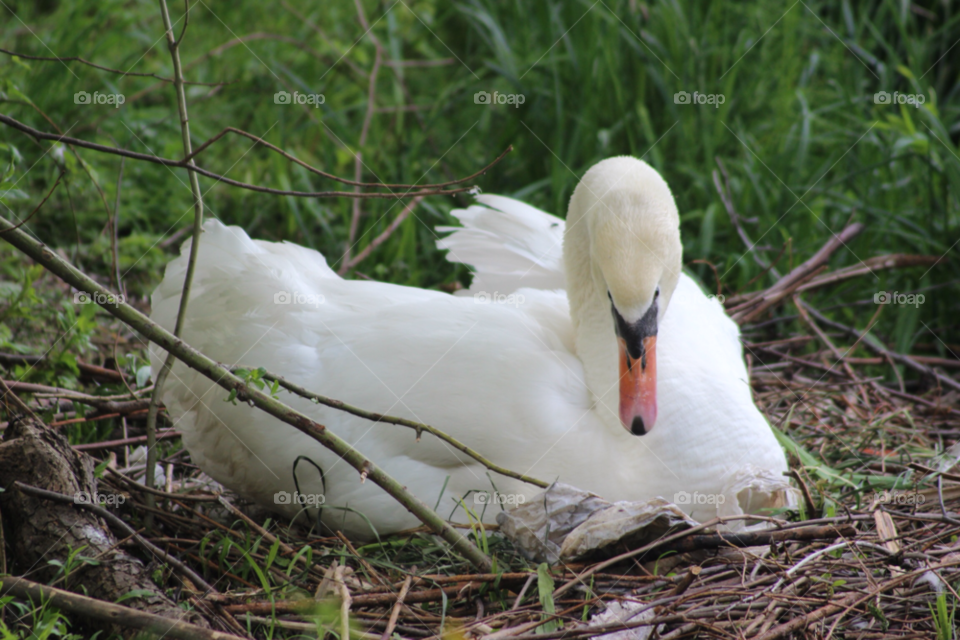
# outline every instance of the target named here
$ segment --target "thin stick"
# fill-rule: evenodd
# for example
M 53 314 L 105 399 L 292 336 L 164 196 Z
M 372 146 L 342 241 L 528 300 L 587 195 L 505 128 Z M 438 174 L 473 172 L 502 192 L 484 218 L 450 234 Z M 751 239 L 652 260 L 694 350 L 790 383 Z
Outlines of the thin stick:
M 549 484 L 541 480 L 524 475 L 499 466 L 487 459 L 477 452 L 441 430 L 426 424 L 406 419 L 363 410 L 338 400 L 332 399 L 312 392 L 303 387 L 290 382 L 280 376 L 268 372 L 261 377 L 267 380 L 276 382 L 286 390 L 299 396 L 336 409 L 376 422 L 382 422 L 410 428 L 416 431 L 418 441 L 423 431 L 435 436 L 476 460 L 491 470 L 499 474 L 516 479 L 541 488 L 547 488 Z M 241 368 L 235 367 L 234 372 Z
M 191 244 L 173 335 L 179 338 L 185 319 L 198 255 L 203 222 L 203 200 L 198 177 L 195 172 L 189 171 L 190 186 L 194 201 L 193 240 Z M 174 67 L 174 81 L 180 121 L 184 155 L 189 156 L 192 151 L 187 107 L 179 49 L 179 41 L 175 40 L 166 0 L 159 0 L 165 33 Z M 147 441 L 147 465 L 144 484 L 149 489 L 153 489 L 155 481 L 156 449 L 156 425 L 158 412 L 162 399 L 164 385 L 175 359 L 173 353 L 168 353 L 157 377 L 148 412 L 146 429 Z M 145 497 L 148 507 L 155 508 L 155 496 L 148 492 Z M 153 522 L 152 513 L 148 512 L 145 521 L 147 528 L 152 528 Z M 188 166 L 194 166 L 193 160 L 187 160 Z
M 43 489 L 17 481 L 13 485 L 23 493 L 44 499 L 85 509 L 95 514 L 106 521 L 113 527 L 122 531 L 124 535 L 130 537 L 147 552 L 168 563 L 184 576 L 210 593 L 217 593 L 216 589 L 178 559 L 150 542 L 121 519 L 105 509 L 94 504 L 77 502 L 75 497 Z
M 114 281 L 114 286 L 119 293 L 123 294 L 124 290 L 121 278 L 119 265 L 118 230 L 120 211 L 120 203 L 122 183 L 125 163 L 126 159 L 121 157 L 117 180 L 115 204 L 112 216 L 109 217 L 110 223 L 111 239 L 110 237 L 113 272 L 111 275 Z M 120 361 L 115 358 L 116 363 Z M 113 347 L 116 348 L 116 341 Z
M 391 614 L 384 632 L 381 636 L 381 640 L 388 640 L 396 626 L 402 606 L 411 585 L 412 580 L 412 576 L 407 576 L 402 586 L 396 601 L 391 611 Z
M 58 141 L 65 144 L 149 162 L 166 166 L 183 168 L 225 184 L 257 192 L 307 198 L 332 198 L 337 197 L 360 198 L 376 198 L 395 199 L 399 196 L 395 191 L 368 193 L 357 193 L 353 191 L 330 191 L 308 192 L 276 189 L 247 183 L 229 178 L 183 160 L 174 160 L 149 154 L 131 151 L 90 142 L 60 134 L 53 134 L 35 129 L 4 114 L 0 114 L 0 122 L 40 140 Z M 437 195 L 447 195 L 465 192 L 474 188 L 468 186 L 452 189 L 432 189 L 427 185 L 420 187 L 405 184 L 404 188 L 421 190 L 401 194 L 406 197 Z M 504 158 L 514 148 L 510 145 L 501 155 L 473 176 L 483 174 Z
M 232 133 L 249 139 L 269 149 L 315 174 L 328 179 L 336 181 L 349 186 L 357 186 L 367 188 L 386 188 L 403 190 L 416 188 L 416 185 L 375 182 L 360 182 L 341 177 L 318 169 L 256 135 L 234 127 L 225 127 L 223 130 L 196 148 L 190 155 L 183 158 L 182 163 L 194 158 L 228 133 Z M 512 150 L 512 145 L 506 149 L 492 162 L 480 170 L 465 177 L 441 183 L 437 183 L 420 185 L 420 188 L 426 188 L 435 189 L 454 185 L 469 181 L 483 174 L 501 160 Z
M 911 357 L 889 350 L 881 345 L 875 340 L 865 339 L 870 331 L 861 332 L 856 329 L 827 318 L 817 310 L 808 304 L 801 301 L 802 305 L 820 322 L 833 328 L 844 332 L 853 337 L 869 349 L 882 356 L 891 359 L 928 376 L 933 377 L 953 389 L 960 390 L 960 383 L 918 362 Z
M 829 259 L 840 247 L 844 246 L 864 229 L 864 225 L 855 223 L 842 230 L 840 234 L 836 234 L 808 260 L 798 266 L 772 286 L 761 294 L 730 310 L 731 317 L 739 324 L 744 324 L 755 319 L 768 309 L 790 294 L 805 282 L 815 276 L 822 270 Z
M 65 57 L 54 57 L 34 56 L 20 53 L 0 48 L 1 53 L 27 60 L 66 62 L 76 61 L 94 68 L 123 76 L 151 77 L 166 83 L 174 82 L 171 79 L 163 77 L 153 73 L 143 73 L 118 70 L 96 64 L 77 56 Z M 188 82 L 185 84 L 207 86 L 222 86 L 229 83 L 218 82 L 220 83 Z
M 375 99 L 376 83 L 381 65 L 383 54 L 383 49 L 379 41 L 373 33 L 372 28 L 368 23 L 359 0 L 354 1 L 359 19 L 366 35 L 370 37 L 375 46 L 375 54 L 373 64 L 368 81 L 368 96 L 366 112 L 362 125 L 357 148 L 354 154 L 354 181 L 359 183 L 362 176 L 362 150 L 366 142 L 375 107 Z M 349 268 L 351 252 L 355 242 L 359 226 L 359 221 L 362 213 L 359 199 L 354 199 L 352 206 L 352 212 L 346 248 L 342 260 L 343 265 L 340 271 L 342 276 Z M 355 186 L 353 191 L 360 192 L 359 186 Z
M 735 229 L 756 263 L 765 271 L 772 273 L 776 278 L 780 278 L 779 272 L 775 269 L 774 265 L 766 262 L 756 253 L 756 246 L 742 227 L 739 216 L 735 210 L 729 188 L 729 178 L 725 167 L 718 156 L 715 160 L 723 173 L 725 185 L 721 185 L 719 175 L 715 169 L 712 173 L 713 181 L 716 189 Z
M 16 229 L 21 227 L 24 225 L 38 212 L 51 196 L 66 172 L 61 172 L 53 185 L 47 194 L 28 216 L 14 227 Z
M 162 637 L 180 640 L 242 640 L 243 637 L 204 628 L 185 622 L 111 603 L 36 583 L 20 577 L 7 577 L 0 584 L 0 595 L 10 595 L 20 599 L 46 604 L 73 613 L 112 624 L 144 630 Z
M 345 273 L 350 269 L 356 266 L 365 259 L 381 244 L 386 241 L 409 215 L 417 205 L 423 198 L 421 195 L 412 199 L 380 235 L 379 235 L 362 250 L 353 259 L 348 259 L 349 250 L 344 256 L 346 260 L 340 270 L 341 275 Z

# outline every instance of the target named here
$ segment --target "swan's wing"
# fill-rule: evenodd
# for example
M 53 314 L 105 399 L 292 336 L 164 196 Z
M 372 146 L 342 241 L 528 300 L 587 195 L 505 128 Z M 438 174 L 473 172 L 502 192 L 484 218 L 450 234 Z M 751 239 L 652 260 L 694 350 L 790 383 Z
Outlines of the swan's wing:
M 438 231 L 451 231 L 450 235 L 438 241 L 438 248 L 449 250 L 447 260 L 470 265 L 474 271 L 473 281 L 466 293 L 473 294 L 483 292 L 507 295 L 522 287 L 549 290 L 565 289 L 562 248 L 565 221 L 559 218 L 514 199 L 502 196 L 482 194 L 477 197 L 478 204 L 451 212 L 461 221 L 462 227 L 439 227 Z

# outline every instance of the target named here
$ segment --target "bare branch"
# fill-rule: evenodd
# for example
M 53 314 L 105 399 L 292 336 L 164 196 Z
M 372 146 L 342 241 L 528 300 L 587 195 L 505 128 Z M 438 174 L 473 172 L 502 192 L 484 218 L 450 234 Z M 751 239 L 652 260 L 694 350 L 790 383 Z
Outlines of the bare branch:
M 378 236 L 351 260 L 345 261 L 339 272 L 341 275 L 345 274 L 348 270 L 356 266 L 371 254 L 373 250 L 388 239 L 399 226 L 409 215 L 422 199 L 422 197 L 416 197 L 405 207 L 382 233 Z
M 53 193 L 63 177 L 65 172 L 63 170 L 58 176 L 54 184 L 44 198 L 26 218 L 15 226 L 14 229 L 18 229 L 27 223 L 47 201 Z
M 275 189 L 246 183 L 228 178 L 207 170 L 183 160 L 174 160 L 99 144 L 59 134 L 53 134 L 35 129 L 4 114 L 0 114 L 0 122 L 40 140 L 55 141 L 97 151 L 149 162 L 166 166 L 183 168 L 226 184 L 258 192 L 298 197 L 324 198 L 337 197 L 360 198 L 389 198 L 439 195 L 449 195 L 469 191 L 473 187 L 464 187 L 446 190 L 440 189 L 431 189 L 431 185 L 394 185 L 393 188 L 421 189 L 401 194 L 393 192 L 359 193 L 347 191 L 333 191 L 307 192 Z M 500 154 L 496 159 L 480 170 L 462 179 L 440 184 L 444 186 L 468 181 L 484 173 L 500 162 L 513 149 L 512 144 Z M 386 188 L 392 188 L 388 185 L 377 185 Z M 349 182 L 337 177 L 340 182 Z
M 153 73 L 140 73 L 120 70 L 102 66 L 91 62 L 81 57 L 74 56 L 70 57 L 56 57 L 34 56 L 20 53 L 0 48 L 1 53 L 27 60 L 44 61 L 52 61 L 64 63 L 74 61 L 90 66 L 94 68 L 123 76 L 148 77 L 157 79 L 163 82 L 172 83 L 172 79 L 163 77 Z M 203 86 L 223 86 L 231 83 L 220 82 L 216 83 L 190 82 L 185 82 L 185 84 Z

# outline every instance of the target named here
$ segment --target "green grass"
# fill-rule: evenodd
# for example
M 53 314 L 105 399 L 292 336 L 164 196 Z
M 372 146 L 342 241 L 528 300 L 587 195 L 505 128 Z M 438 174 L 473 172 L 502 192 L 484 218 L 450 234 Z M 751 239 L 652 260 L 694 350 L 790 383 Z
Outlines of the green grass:
M 369 19 L 390 60 L 452 60 L 445 66 L 382 68 L 375 90 L 378 108 L 417 104 L 421 111 L 375 114 L 363 153 L 366 181 L 433 182 L 473 172 L 511 143 L 516 151 L 477 183 L 486 191 L 512 194 L 561 215 L 578 177 L 595 161 L 618 153 L 642 156 L 668 179 L 681 209 L 686 261 L 709 260 L 718 267 L 726 291 L 735 291 L 761 273 L 737 236 L 712 183 L 718 157 L 729 171 L 735 205 L 768 259 L 787 246 L 780 272 L 805 259 L 851 219 L 866 223 L 867 230 L 831 261 L 837 268 L 877 254 L 896 252 L 948 255 L 935 267 L 879 273 L 810 297 L 821 306 L 844 305 L 837 318 L 862 326 L 873 312 L 872 293 L 932 287 L 922 308 L 889 306 L 880 317 L 879 334 L 902 351 L 921 343 L 940 355 L 959 341 L 955 299 L 942 285 L 954 286 L 960 269 L 949 253 L 958 236 L 958 99 L 951 52 L 960 30 L 950 7 L 929 1 L 912 12 L 899 3 L 723 3 L 470 1 L 363 3 Z M 219 89 L 188 87 L 191 124 L 195 146 L 229 124 L 252 132 L 317 166 L 349 178 L 366 106 L 367 79 L 375 52 L 348 0 L 286 6 L 245 2 L 193 5 L 182 54 L 190 81 L 232 83 Z M 4 112 L 39 129 L 52 129 L 39 110 L 70 135 L 170 157 L 181 155 L 173 89 L 150 78 L 121 77 L 76 63 L 24 61 L 0 56 L 5 95 Z M 109 274 L 106 210 L 116 199 L 119 158 L 80 151 L 90 175 L 72 157 L 3 127 L 0 132 L 4 161 L 13 162 L 2 201 L 18 217 L 30 213 L 66 164 L 68 176 L 29 227 L 41 238 L 72 253 L 80 237 L 79 262 L 96 273 Z M 168 76 L 172 73 L 156 2 L 16 2 L 0 33 L 2 47 L 34 55 L 82 56 L 105 66 Z M 120 261 L 127 285 L 135 294 L 149 292 L 173 248 L 159 249 L 154 243 L 189 224 L 192 213 L 186 172 L 126 161 L 120 188 Z M 256 238 L 287 239 L 320 249 L 335 263 L 345 250 L 351 205 L 347 200 L 306 200 L 241 191 L 201 177 L 208 215 L 245 227 Z M 465 270 L 448 265 L 434 246 L 434 226 L 451 221 L 447 212 L 470 198 L 430 198 L 358 270 L 377 279 L 427 287 L 469 278 Z M 242 138 L 226 138 L 201 156 L 203 166 L 239 179 L 275 187 L 314 190 L 336 187 Z M 365 201 L 358 250 L 376 236 L 402 207 L 397 200 Z M 317 109 L 273 104 L 278 90 L 323 93 L 326 102 Z M 124 93 L 124 106 L 75 105 L 73 95 L 80 90 Z M 479 90 L 524 94 L 520 107 L 475 105 L 472 95 Z M 925 95 L 921 108 L 873 104 L 879 90 Z M 725 95 L 721 106 L 674 104 L 677 91 Z M 712 270 L 696 263 L 690 267 L 711 288 Z M 173 4 L 174 21 L 182 17 L 182 5 Z M 237 36 L 257 36 L 238 45 Z

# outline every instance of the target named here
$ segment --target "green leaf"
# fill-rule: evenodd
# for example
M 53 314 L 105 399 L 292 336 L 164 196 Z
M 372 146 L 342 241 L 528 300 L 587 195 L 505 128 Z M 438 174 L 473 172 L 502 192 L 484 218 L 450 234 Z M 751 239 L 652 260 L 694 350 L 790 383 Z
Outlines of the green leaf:
M 139 389 L 145 387 L 150 379 L 152 373 L 152 369 L 150 365 L 146 365 L 136 370 L 136 385 Z
M 543 620 L 556 613 L 555 603 L 553 597 L 553 593 L 555 585 L 546 563 L 542 563 L 537 567 L 539 599 L 544 611 Z M 550 633 L 560 628 L 560 620 L 554 619 L 546 622 L 538 627 L 539 633 Z
M 114 602 L 117 604 L 129 599 L 136 599 L 158 595 L 154 592 L 146 589 L 135 589 L 123 595 Z

